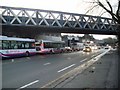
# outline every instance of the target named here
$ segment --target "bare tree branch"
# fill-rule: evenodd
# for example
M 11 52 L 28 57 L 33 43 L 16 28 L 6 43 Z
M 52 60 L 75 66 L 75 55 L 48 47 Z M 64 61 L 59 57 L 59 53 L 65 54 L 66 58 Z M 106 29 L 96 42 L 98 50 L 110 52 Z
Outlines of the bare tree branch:
M 119 17 L 120 19 L 120 0 L 118 2 L 118 8 L 116 12 L 117 17 Z
M 109 1 L 107 0 L 106 1 L 111 10 L 112 13 L 113 11 L 112 7 Z
M 120 22 L 119 21 L 117 17 L 116 14 L 115 14 L 111 11 L 106 8 L 99 0 L 97 0 L 98 2 L 99 7 L 100 6 L 108 12 L 116 22 Z
M 117 32 L 117 37 L 119 42 L 118 43 L 118 50 L 120 53 L 120 0 L 118 0 L 118 7 L 115 14 L 113 11 L 113 8 L 111 7 L 113 7 L 110 3 L 110 1 L 106 0 L 106 2 L 108 6 L 107 8 L 100 0 L 96 0 L 98 2 L 94 3 L 94 4 L 96 8 L 96 4 L 101 7 L 108 13 L 111 15 L 113 20 L 117 22 L 116 26 L 118 33 Z M 103 11 L 103 13 L 101 15 L 105 13 Z M 108 8 L 109 6 L 109 10 Z M 94 0 L 94 1 L 95 1 L 95 0 Z
M 85 14 L 89 13 L 89 12 L 98 6 L 99 5 L 94 5 L 93 7 L 88 10 Z
M 103 12 L 98 16 L 101 16 L 107 12 L 105 11 Z
M 86 14 L 90 12 L 91 10 L 92 12 L 94 8 L 100 7 L 104 9 L 105 11 L 111 15 L 112 19 L 114 19 L 119 25 L 120 23 L 120 0 L 118 0 L 118 5 L 115 6 L 119 6 L 118 7 L 116 11 L 116 13 L 114 13 L 113 8 L 113 6 L 111 5 L 109 0 L 105 0 L 107 4 L 107 6 L 103 4 L 105 3 L 103 3 L 99 0 L 93 0 L 93 1 L 89 3 L 91 3 L 95 6 L 91 6 L 93 7 L 89 9 L 86 13 Z M 103 15 L 105 12 L 103 12 L 99 15 Z

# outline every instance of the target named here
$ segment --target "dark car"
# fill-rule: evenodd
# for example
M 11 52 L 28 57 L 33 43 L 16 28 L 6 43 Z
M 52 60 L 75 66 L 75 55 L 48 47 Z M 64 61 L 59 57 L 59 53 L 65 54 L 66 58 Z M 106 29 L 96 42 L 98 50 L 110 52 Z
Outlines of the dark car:
M 103 48 L 105 49 L 109 49 L 109 47 L 107 46 L 105 47 Z

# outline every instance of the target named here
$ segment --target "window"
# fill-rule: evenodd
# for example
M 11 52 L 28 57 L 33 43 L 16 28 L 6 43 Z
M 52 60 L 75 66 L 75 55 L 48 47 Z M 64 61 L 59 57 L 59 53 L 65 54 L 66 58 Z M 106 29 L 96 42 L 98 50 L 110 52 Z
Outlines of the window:
M 4 40 L 0 42 L 1 43 L 0 46 L 1 44 L 0 48 L 5 49 L 30 49 L 31 47 L 31 49 L 35 48 L 35 46 L 34 42 L 30 42 L 20 41 L 12 41 Z
M 33 42 L 25 42 L 24 44 L 24 48 L 29 49 L 34 49 L 35 47 L 35 43 Z
M 33 49 L 34 47 L 35 49 L 35 43 L 33 42 L 29 42 L 30 46 L 29 48 Z
M 0 49 L 2 49 L 2 41 L 0 39 Z
M 29 48 L 30 46 L 28 42 L 25 43 L 25 48 Z
M 16 41 L 11 41 L 11 47 L 9 48 L 14 49 L 18 49 L 18 46 Z
M 2 49 L 10 49 L 11 47 L 10 43 L 11 45 L 11 42 L 6 40 L 5 40 L 3 41 L 2 42 Z
M 17 42 L 18 48 L 19 49 L 24 49 L 25 47 L 24 42 L 23 41 L 19 41 Z

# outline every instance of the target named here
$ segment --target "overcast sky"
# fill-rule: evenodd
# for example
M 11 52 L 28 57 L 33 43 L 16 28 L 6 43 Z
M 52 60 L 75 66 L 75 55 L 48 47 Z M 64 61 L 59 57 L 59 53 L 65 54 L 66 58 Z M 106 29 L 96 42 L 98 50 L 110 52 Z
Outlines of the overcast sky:
M 1 0 L 0 2 L 1 6 L 7 6 L 18 7 L 33 8 L 39 9 L 50 10 L 61 11 L 75 13 L 83 14 L 86 13 L 87 10 L 91 7 L 89 3 L 86 3 L 92 0 Z M 94 36 L 96 39 L 100 39 L 108 37 L 108 36 L 94 35 Z M 98 11 L 101 11 L 100 8 L 96 8 L 98 9 L 94 10 L 95 11 L 91 13 L 94 15 L 99 15 Z M 111 0 L 113 5 L 115 4 L 117 0 Z M 109 15 L 107 14 L 105 14 L 104 17 L 106 16 L 109 17 Z M 110 35 L 109 35 L 110 38 L 112 36 Z

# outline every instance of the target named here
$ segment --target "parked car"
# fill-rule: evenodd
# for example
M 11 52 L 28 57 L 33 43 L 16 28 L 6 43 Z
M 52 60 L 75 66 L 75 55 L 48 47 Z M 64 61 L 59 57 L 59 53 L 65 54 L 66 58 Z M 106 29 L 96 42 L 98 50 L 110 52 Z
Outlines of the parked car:
M 112 47 L 108 45 L 107 45 L 103 48 L 106 49 L 110 49 Z
M 109 47 L 107 46 L 105 47 L 103 48 L 105 49 L 109 49 Z
M 65 47 L 65 51 L 68 51 L 66 52 L 71 51 L 72 51 L 72 48 L 70 47 Z

